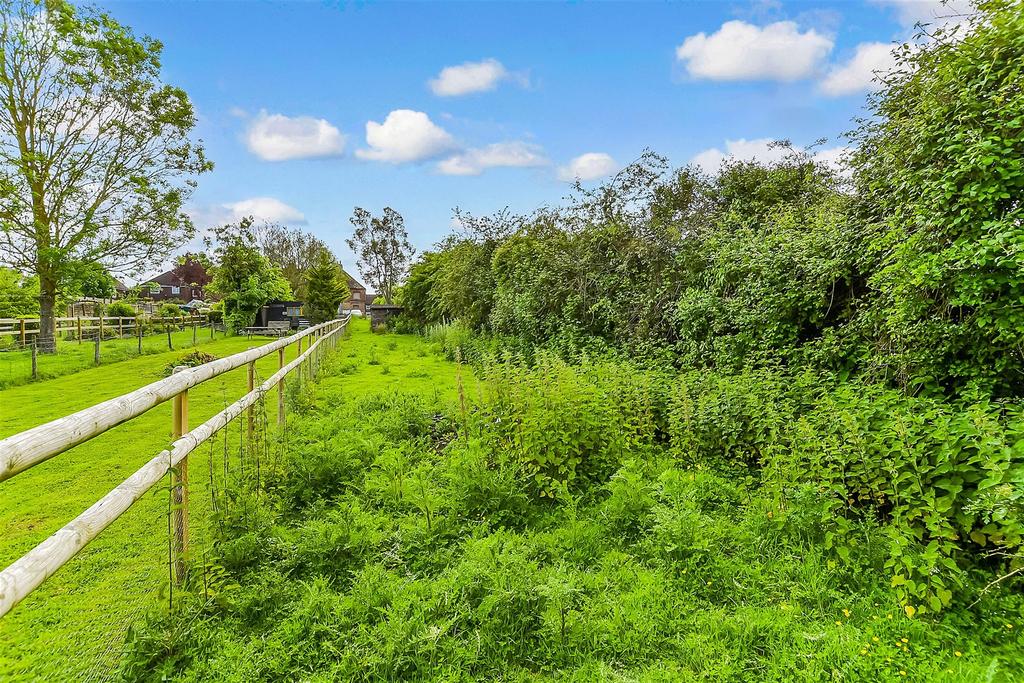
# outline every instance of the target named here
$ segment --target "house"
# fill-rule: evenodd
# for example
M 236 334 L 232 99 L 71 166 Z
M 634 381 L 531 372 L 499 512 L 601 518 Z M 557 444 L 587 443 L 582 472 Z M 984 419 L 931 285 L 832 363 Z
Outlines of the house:
M 275 300 L 267 303 L 258 311 L 255 327 L 270 327 L 270 323 L 287 320 L 292 328 L 295 329 L 309 325 L 309 321 L 303 317 L 302 311 L 303 301 L 283 301 Z
M 368 306 L 366 287 L 346 272 L 347 283 L 350 291 L 350 297 L 339 306 L 339 313 L 343 314 L 351 312 L 356 312 L 360 315 L 365 315 L 367 304 Z
M 155 301 L 170 300 L 190 301 L 194 299 L 205 300 L 203 286 L 192 283 L 186 283 L 180 275 L 176 272 L 176 268 L 158 275 L 145 283 L 143 287 L 143 293 L 147 293 L 151 299 Z M 208 280 L 204 270 L 199 280 Z M 146 284 L 152 288 L 147 292 Z

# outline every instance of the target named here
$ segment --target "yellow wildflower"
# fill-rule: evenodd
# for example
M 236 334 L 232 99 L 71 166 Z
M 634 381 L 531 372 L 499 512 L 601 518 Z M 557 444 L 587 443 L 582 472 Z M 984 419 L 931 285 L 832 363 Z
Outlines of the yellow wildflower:
M 849 610 L 844 608 L 842 611 L 845 617 L 849 618 L 851 614 Z
M 955 651 L 954 654 L 957 657 L 961 657 L 962 655 L 963 654 L 959 651 Z

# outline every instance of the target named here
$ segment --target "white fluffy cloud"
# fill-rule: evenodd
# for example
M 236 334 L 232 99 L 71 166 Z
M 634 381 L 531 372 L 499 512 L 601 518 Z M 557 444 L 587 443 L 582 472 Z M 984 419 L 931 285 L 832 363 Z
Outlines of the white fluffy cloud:
M 609 175 L 617 169 L 617 164 L 611 156 L 605 153 L 589 152 L 576 157 L 565 166 L 559 168 L 558 175 L 560 180 L 571 182 L 577 180 L 588 181 Z
M 780 161 L 790 153 L 790 148 L 775 145 L 773 138 L 726 140 L 724 151 L 718 148 L 712 148 L 702 151 L 691 159 L 692 163 L 711 173 L 717 172 L 724 160 L 729 159 L 740 161 L 758 161 L 764 163 L 770 163 Z M 841 169 L 843 158 L 850 150 L 846 147 L 835 147 L 816 151 L 812 155 L 814 159 Z M 794 145 L 791 149 L 798 152 L 804 149 Z
M 547 165 L 548 161 L 539 146 L 519 141 L 511 141 L 491 144 L 484 147 L 465 150 L 438 163 L 437 168 L 440 173 L 447 175 L 479 175 L 488 168 L 503 167 L 535 167 Z
M 688 37 L 676 50 L 676 58 L 684 64 L 689 74 L 696 78 L 726 81 L 749 80 L 768 80 L 791 81 L 809 77 L 817 72 L 835 44 L 832 39 L 812 29 L 801 32 L 794 21 L 780 21 L 761 27 L 739 20 L 725 22 L 718 31 L 710 35 L 703 33 Z
M 251 215 L 258 220 L 297 224 L 306 222 L 304 214 L 297 209 L 273 197 L 255 197 L 223 205 L 231 211 L 236 219 Z
M 414 162 L 432 158 L 451 150 L 456 144 L 449 133 L 432 122 L 425 113 L 406 109 L 399 109 L 389 113 L 383 123 L 369 121 L 366 125 L 366 142 L 370 148 L 356 150 L 356 156 L 363 159 L 395 163 Z
M 265 111 L 261 111 L 248 128 L 246 138 L 248 149 L 257 156 L 266 161 L 280 161 L 293 159 L 338 156 L 344 151 L 345 137 L 337 128 L 325 120 L 306 116 L 290 117 L 280 114 L 269 114 Z
M 907 27 L 911 27 L 918 23 L 927 24 L 934 26 L 958 24 L 974 14 L 975 10 L 971 0 L 918 0 L 873 0 L 877 4 L 890 7 L 894 9 L 901 24 Z
M 493 90 L 500 81 L 510 77 L 509 71 L 496 59 L 487 59 L 479 62 L 467 62 L 454 66 L 450 66 L 443 68 L 437 77 L 429 81 L 429 85 L 434 94 L 440 96 L 457 96 Z
M 864 92 L 870 90 L 877 89 L 880 85 L 876 78 L 876 74 L 883 74 L 892 69 L 895 63 L 892 51 L 895 46 L 889 43 L 872 42 L 859 44 L 853 57 L 847 63 L 833 67 L 821 83 L 821 90 L 826 94 L 834 97 Z
M 257 222 L 265 221 L 297 225 L 306 223 L 306 218 L 301 211 L 273 197 L 252 197 L 241 201 L 210 206 L 191 206 L 188 212 L 197 228 L 204 229 L 235 222 L 252 215 Z

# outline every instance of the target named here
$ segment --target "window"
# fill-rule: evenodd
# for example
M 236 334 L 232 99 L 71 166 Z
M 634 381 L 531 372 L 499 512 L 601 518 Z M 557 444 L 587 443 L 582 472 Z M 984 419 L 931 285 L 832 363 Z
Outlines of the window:
M 299 317 L 301 314 L 301 308 L 296 306 L 290 306 L 285 308 L 285 315 L 289 317 Z
M 171 293 L 172 295 L 176 295 L 180 294 L 180 287 L 178 286 L 172 286 L 170 287 Z
M 352 298 L 354 301 L 358 301 L 362 299 L 362 293 L 358 291 L 354 291 L 356 292 L 352 292 Z

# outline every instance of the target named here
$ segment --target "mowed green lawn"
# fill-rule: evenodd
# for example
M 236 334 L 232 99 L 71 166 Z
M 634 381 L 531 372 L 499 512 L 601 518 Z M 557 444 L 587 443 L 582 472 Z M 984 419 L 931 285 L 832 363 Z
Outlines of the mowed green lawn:
M 0 680 L 100 680 L 115 672 L 125 631 L 132 621 L 168 598 L 161 592 L 167 586 L 168 494 L 164 485 L 140 501 L 51 579 L 0 621 Z M 171 407 L 168 402 L 133 420 L 0 484 L 0 565 L 6 566 L 88 507 L 170 443 Z M 319 377 L 325 395 L 360 395 L 395 389 L 456 397 L 457 366 L 443 359 L 419 336 L 370 334 L 367 321 L 355 319 L 337 348 L 333 374 Z M 0 437 L 10 435 L 127 392 L 160 378 L 162 369 L 188 350 L 150 355 L 0 391 Z M 205 383 L 190 391 L 190 424 L 196 426 L 244 393 L 246 383 L 244 367 Z M 209 520 L 208 486 L 209 462 L 219 463 L 205 446 L 192 453 L 190 469 L 195 548 L 203 542 L 201 525 Z M 266 342 L 241 338 L 220 339 L 203 345 L 202 350 L 223 357 Z M 277 369 L 276 353 L 257 364 L 259 377 L 267 377 Z M 228 433 L 228 446 L 238 449 L 240 420 Z M 462 369 L 468 391 L 474 391 L 468 368 Z M 224 441 L 216 439 L 216 458 L 223 451 Z M 268 413 L 276 410 L 276 399 L 268 401 Z M 287 358 L 293 359 L 297 348 L 290 346 Z
M 49 379 L 77 372 L 95 366 L 94 342 L 86 339 L 82 342 L 58 339 L 56 354 L 39 354 L 36 360 L 39 379 Z M 32 381 L 30 351 L 2 351 L 0 355 L 0 390 Z M 139 356 L 138 339 L 134 337 L 104 339 L 101 343 L 100 361 L 102 365 L 121 362 Z M 214 341 L 221 341 L 224 337 L 224 332 L 215 332 L 212 340 L 210 328 L 193 330 L 189 328 L 183 331 L 172 331 L 171 342 L 175 350 L 187 349 L 196 346 L 202 347 Z M 142 355 L 164 353 L 168 348 L 167 333 L 156 333 L 142 337 Z

